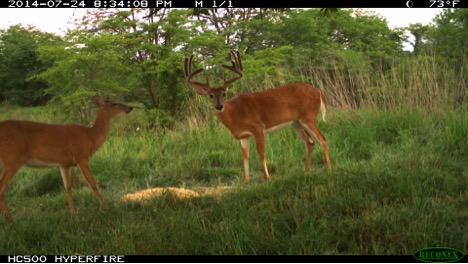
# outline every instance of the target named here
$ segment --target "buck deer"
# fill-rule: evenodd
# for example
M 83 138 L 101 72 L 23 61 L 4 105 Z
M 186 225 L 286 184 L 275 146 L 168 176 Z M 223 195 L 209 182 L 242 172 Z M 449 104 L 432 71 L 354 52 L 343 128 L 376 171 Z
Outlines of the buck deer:
M 205 84 L 194 79 L 196 75 L 203 71 L 203 67 L 192 72 L 193 55 L 189 58 L 185 58 L 184 70 L 186 81 L 191 84 L 194 92 L 200 95 L 209 97 L 217 118 L 225 126 L 229 129 L 234 138 L 240 140 L 242 152 L 244 172 L 243 176 L 244 182 L 249 182 L 249 140 L 250 136 L 254 137 L 258 154 L 261 161 L 263 175 L 265 182 L 270 179 L 265 159 L 264 146 L 264 133 L 274 131 L 291 125 L 306 145 L 307 151 L 305 170 L 309 171 L 315 140 L 319 142 L 323 150 L 327 167 L 331 170 L 331 164 L 325 138 L 319 130 L 316 123 L 316 118 L 321 108 L 322 117 L 325 122 L 326 102 L 323 93 L 318 89 L 305 83 L 298 82 L 268 90 L 258 92 L 237 94 L 234 98 L 227 100 L 226 95 L 229 86 L 243 76 L 243 68 L 239 52 L 231 51 L 232 66 L 224 65 L 221 66 L 237 74 L 227 81 L 224 74 L 224 84 L 220 87 L 211 88 L 207 77 Z
M 71 193 L 71 185 L 70 170 L 72 166 L 78 166 L 97 199 L 103 206 L 103 199 L 98 190 L 89 167 L 90 158 L 105 141 L 108 135 L 111 118 L 132 112 L 132 107 L 110 101 L 104 101 L 97 95 L 91 100 L 98 108 L 96 120 L 93 127 L 86 127 L 74 124 L 67 124 L 63 125 L 14 120 L 7 120 L 0 123 L 0 205 L 7 223 L 12 221 L 5 200 L 5 193 L 8 185 L 19 169 L 23 166 L 36 168 L 59 167 L 65 188 L 70 211 L 74 211 L 74 205 Z

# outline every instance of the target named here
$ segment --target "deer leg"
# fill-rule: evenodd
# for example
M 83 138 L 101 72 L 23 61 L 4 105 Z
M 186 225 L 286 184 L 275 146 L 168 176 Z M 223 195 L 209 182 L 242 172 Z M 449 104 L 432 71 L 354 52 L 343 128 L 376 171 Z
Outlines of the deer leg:
M 309 171 L 310 169 L 313 151 L 315 143 L 313 139 L 299 122 L 295 121 L 296 122 L 293 122 L 292 126 L 301 139 L 303 140 L 306 146 L 307 152 L 307 154 L 305 166 L 305 171 Z
M 311 121 L 309 121 L 301 120 L 300 122 L 301 124 L 307 132 L 317 140 L 320 144 L 324 153 L 325 159 L 326 164 L 328 169 L 331 170 L 331 163 L 328 150 L 327 143 L 325 138 L 318 128 L 317 124 L 316 124 L 315 120 Z
M 242 151 L 243 161 L 243 166 L 244 172 L 243 176 L 244 182 L 245 183 L 249 182 L 249 146 L 250 138 L 248 137 L 246 138 L 240 139 Z
M 264 179 L 265 181 L 269 181 L 270 179 L 269 175 L 265 158 L 264 147 L 264 136 L 263 131 L 261 131 L 256 133 L 255 132 L 254 136 L 256 144 L 257 151 L 261 162 L 263 174 L 264 174 Z
M 5 193 L 8 186 L 11 181 L 21 166 L 20 165 L 10 166 L 9 166 L 5 164 L 4 165 L 1 171 L 0 180 L 0 207 L 7 222 L 9 223 L 13 222 L 7 206 L 5 199 Z
M 75 211 L 75 209 L 73 199 L 71 193 L 71 188 L 72 190 L 71 184 L 70 167 L 60 167 L 60 170 L 64 185 L 66 193 L 67 199 L 69 205 L 69 209 L 71 212 Z
M 93 178 L 89 167 L 89 163 L 88 160 L 80 160 L 78 163 L 78 167 L 79 167 L 89 186 L 93 191 L 95 196 L 98 200 L 100 202 L 101 206 L 105 206 L 103 199 L 99 192 L 96 184 Z

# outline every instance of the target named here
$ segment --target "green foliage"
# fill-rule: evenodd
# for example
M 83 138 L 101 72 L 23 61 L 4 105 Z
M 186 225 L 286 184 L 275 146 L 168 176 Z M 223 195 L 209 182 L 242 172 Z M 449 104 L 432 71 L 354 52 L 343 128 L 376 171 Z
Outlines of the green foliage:
M 468 35 L 467 31 L 468 25 L 468 10 L 464 9 L 444 9 L 434 20 L 436 27 L 433 32 L 433 40 L 434 48 L 440 55 L 449 59 L 450 63 L 454 63 L 456 65 L 465 65 L 460 70 L 461 73 L 466 72 L 468 41 L 467 43 Z
M 314 52 L 317 56 L 326 45 L 330 43 L 329 39 L 327 36 L 327 27 L 323 27 L 322 19 L 327 19 L 319 15 L 319 11 L 316 9 L 311 9 L 309 10 L 298 10 L 291 12 L 290 16 L 279 21 L 275 25 L 274 31 L 271 32 L 271 36 L 277 46 L 289 45 L 294 47 L 302 52 Z
M 411 24 L 406 28 L 414 37 L 414 41 L 410 43 L 413 47 L 413 52 L 415 55 L 419 55 L 421 53 L 422 49 L 426 47 L 427 45 L 429 32 L 433 29 L 431 27 L 426 25 L 422 25 L 421 23 L 414 23 L 416 24 Z
M 97 36 L 88 35 L 78 31 L 71 40 L 61 45 L 43 46 L 39 51 L 41 61 L 53 61 L 53 66 L 35 77 L 45 80 L 49 83 L 49 88 L 45 91 L 53 97 L 52 103 L 62 111 L 70 113 L 81 113 L 83 120 L 88 123 L 90 119 L 87 108 L 90 98 L 98 92 L 104 98 L 113 97 L 111 98 L 121 97 L 128 92 L 128 87 L 132 77 L 122 58 L 120 50 L 115 48 L 115 43 L 120 37 L 108 34 L 104 34 Z
M 315 9 L 302 10 L 298 9 L 288 17 L 276 24 L 274 32 L 271 36 L 279 46 L 286 45 L 290 45 L 298 49 L 301 54 L 318 57 L 326 50 L 349 50 L 361 52 L 373 56 L 380 56 L 394 54 L 400 51 L 402 47 L 401 39 L 402 37 L 402 32 L 398 30 L 391 30 L 388 26 L 386 21 L 377 15 L 371 13 L 361 14 L 356 10 L 339 10 L 331 15 L 324 16 L 319 10 Z
M 188 10 L 152 9 L 132 9 L 129 11 L 111 10 L 104 17 L 97 11 L 91 13 L 90 18 L 95 27 L 90 32 L 96 31 L 100 34 L 107 34 L 117 37 L 112 49 L 121 49 L 119 54 L 124 54 L 121 67 L 130 75 L 130 82 L 126 85 L 129 94 L 127 98 L 140 101 L 148 108 L 160 109 L 170 113 L 174 118 L 183 106 L 186 93 L 180 88 L 183 83 L 183 73 L 180 68 L 181 61 L 183 61 L 183 55 L 173 50 L 184 43 L 189 36 L 189 31 L 185 26 Z M 142 16 L 146 19 L 136 19 Z M 119 35 L 113 35 L 118 31 Z
M 287 66 L 293 54 L 293 47 L 289 46 L 282 46 L 278 48 L 273 48 L 255 52 L 253 55 L 246 57 L 243 63 L 244 69 L 248 74 L 240 80 L 238 84 L 233 85 L 233 91 L 236 91 L 236 86 L 241 85 L 243 90 L 237 89 L 237 91 L 246 92 L 250 92 L 268 89 L 277 86 L 290 82 L 297 81 L 297 79 L 291 78 L 291 70 L 287 68 Z
M 193 32 L 195 36 L 206 36 L 215 35 L 217 41 L 210 41 L 208 45 L 201 43 L 201 49 L 198 53 L 215 55 L 216 51 L 224 48 L 244 50 L 247 53 L 254 52 L 255 50 L 262 49 L 271 43 L 268 32 L 272 29 L 272 24 L 276 21 L 280 21 L 290 10 L 268 8 L 270 9 L 254 8 L 206 8 L 192 13 L 198 20 L 192 19 L 191 23 L 194 23 Z M 204 49 L 205 47 L 210 49 Z
M 148 111 L 147 109 L 143 118 L 144 119 L 146 124 L 146 128 L 155 129 L 159 129 L 157 130 L 163 129 L 167 127 L 172 124 L 173 120 L 172 116 L 170 115 L 166 112 L 162 110 L 158 109 L 149 109 Z
M 11 103 L 23 106 L 28 106 L 42 104 L 47 101 L 48 98 L 43 91 L 48 87 L 44 81 L 33 78 L 35 74 L 39 73 L 51 65 L 48 61 L 39 61 L 38 56 L 38 50 L 41 45 L 54 45 L 61 42 L 58 36 L 51 34 L 42 32 L 32 26 L 24 27 L 21 25 L 14 25 L 5 30 L 0 30 L 0 100 L 5 100 Z

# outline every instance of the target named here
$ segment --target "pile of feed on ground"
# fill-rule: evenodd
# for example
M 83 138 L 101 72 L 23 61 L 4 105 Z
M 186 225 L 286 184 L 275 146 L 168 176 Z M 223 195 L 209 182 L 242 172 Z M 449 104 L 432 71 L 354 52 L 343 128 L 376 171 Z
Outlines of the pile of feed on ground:
M 191 198 L 205 196 L 219 196 L 224 194 L 228 190 L 232 187 L 223 186 L 218 187 L 201 187 L 194 190 L 187 189 L 183 188 L 169 187 L 158 187 L 144 190 L 133 193 L 127 194 L 121 198 L 127 201 L 139 202 L 161 196 L 165 194 L 170 193 L 174 195 L 179 198 Z

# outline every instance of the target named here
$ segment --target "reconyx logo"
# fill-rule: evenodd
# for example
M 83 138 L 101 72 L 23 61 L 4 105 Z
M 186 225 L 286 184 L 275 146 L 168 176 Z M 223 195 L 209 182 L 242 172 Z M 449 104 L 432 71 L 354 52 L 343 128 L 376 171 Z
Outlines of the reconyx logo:
M 431 247 L 429 248 L 425 248 L 417 251 L 412 255 L 418 260 L 424 262 L 439 262 L 437 263 L 446 262 L 454 262 L 462 260 L 464 256 L 463 252 L 457 249 L 446 247 Z

